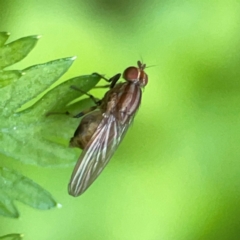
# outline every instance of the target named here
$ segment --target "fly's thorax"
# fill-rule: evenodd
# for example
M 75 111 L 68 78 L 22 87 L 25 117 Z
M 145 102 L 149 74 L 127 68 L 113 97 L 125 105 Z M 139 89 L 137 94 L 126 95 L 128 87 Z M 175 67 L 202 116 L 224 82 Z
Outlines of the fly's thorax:
M 138 66 L 139 67 L 136 67 L 132 66 L 127 68 L 123 73 L 123 77 L 126 81 L 134 83 L 140 85 L 142 87 L 146 86 L 148 82 L 148 76 L 145 72 L 144 70 L 146 67 L 147 66 L 139 61 L 137 62 Z
M 122 87 L 122 92 L 121 90 L 118 94 L 118 97 L 117 112 L 121 113 L 121 115 L 134 115 L 137 110 L 138 109 L 141 102 L 141 98 L 142 92 L 140 87 L 136 84 L 130 82 L 126 82 Z
M 139 84 L 135 84 L 131 82 L 125 82 L 117 84 L 114 88 L 113 88 L 108 91 L 105 95 L 103 99 L 101 107 L 101 111 L 105 114 L 102 116 L 107 117 L 111 114 L 112 114 L 122 123 L 130 116 L 134 115 L 139 107 L 141 101 L 141 97 L 142 93 Z
M 100 109 L 104 112 L 108 112 L 116 106 L 118 99 L 118 95 L 121 90 L 122 92 L 122 86 L 126 83 L 118 83 L 112 88 L 106 92 L 101 102 L 101 104 Z

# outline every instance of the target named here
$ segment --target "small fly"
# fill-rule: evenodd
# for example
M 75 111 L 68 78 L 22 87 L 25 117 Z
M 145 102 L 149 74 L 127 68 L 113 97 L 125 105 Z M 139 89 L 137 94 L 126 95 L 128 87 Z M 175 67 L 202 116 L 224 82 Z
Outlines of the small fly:
M 146 86 L 148 82 L 148 77 L 144 70 L 147 66 L 139 61 L 137 63 L 137 67 L 132 66 L 127 68 L 123 73 L 123 78 L 127 81 L 119 83 L 117 82 L 122 74 L 118 74 L 108 81 L 111 81 L 110 90 L 107 91 L 102 100 L 98 101 L 92 96 L 88 94 L 95 102 L 97 105 L 90 110 L 80 113 L 79 117 L 89 113 L 82 118 L 79 126 L 70 141 L 70 146 L 75 147 L 79 147 L 83 150 L 76 164 L 72 174 L 68 188 L 69 194 L 75 197 L 81 195 L 95 180 L 100 174 L 107 164 L 118 147 L 135 116 L 141 102 L 142 92 L 141 88 Z

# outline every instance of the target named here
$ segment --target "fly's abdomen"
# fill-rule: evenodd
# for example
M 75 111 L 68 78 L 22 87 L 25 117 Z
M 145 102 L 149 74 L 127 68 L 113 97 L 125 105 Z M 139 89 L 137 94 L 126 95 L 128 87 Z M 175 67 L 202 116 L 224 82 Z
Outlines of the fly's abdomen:
M 90 140 L 92 136 L 95 132 L 98 126 L 102 119 L 102 114 L 100 111 L 96 111 L 89 114 L 84 117 L 83 118 L 80 123 L 74 134 L 74 135 L 70 140 L 69 146 L 71 147 L 75 147 L 79 148 L 84 149 L 87 144 Z

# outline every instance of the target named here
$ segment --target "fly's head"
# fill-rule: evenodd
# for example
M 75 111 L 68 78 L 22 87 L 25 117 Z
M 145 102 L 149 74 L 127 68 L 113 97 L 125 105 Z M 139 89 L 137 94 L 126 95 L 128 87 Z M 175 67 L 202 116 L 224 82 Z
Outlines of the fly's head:
M 139 84 L 142 87 L 146 86 L 148 82 L 148 76 L 145 72 L 144 69 L 146 68 L 146 64 L 141 63 L 143 62 L 138 61 L 137 63 L 138 67 L 131 66 L 131 67 L 126 68 L 123 74 L 123 78 L 127 81 Z

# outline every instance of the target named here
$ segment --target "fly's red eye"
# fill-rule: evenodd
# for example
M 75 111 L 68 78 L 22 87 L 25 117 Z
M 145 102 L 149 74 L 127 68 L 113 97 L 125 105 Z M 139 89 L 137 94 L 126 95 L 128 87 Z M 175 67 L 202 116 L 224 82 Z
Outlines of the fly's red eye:
M 123 78 L 128 81 L 135 81 L 139 79 L 139 69 L 135 67 L 130 67 L 126 69 L 123 74 Z

